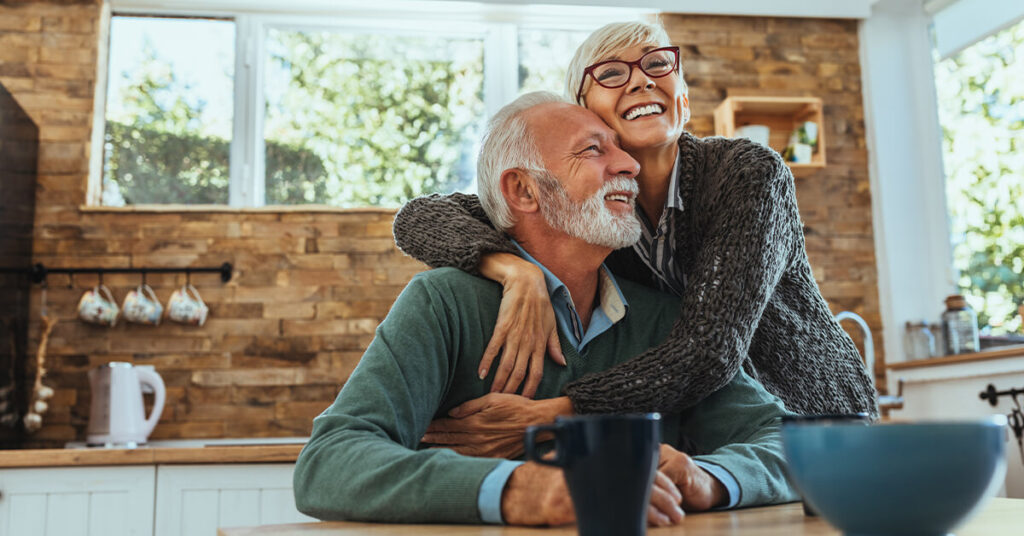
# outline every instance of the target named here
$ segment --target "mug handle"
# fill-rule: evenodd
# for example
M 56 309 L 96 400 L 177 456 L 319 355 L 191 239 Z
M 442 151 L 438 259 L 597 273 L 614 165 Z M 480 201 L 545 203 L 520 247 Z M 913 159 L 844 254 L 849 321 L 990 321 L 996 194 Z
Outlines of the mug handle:
M 106 298 L 108 302 L 112 304 L 116 307 L 116 303 L 113 298 L 112 294 L 108 287 L 101 284 L 94 287 L 98 295 L 101 291 Z
M 113 320 L 109 325 L 109 327 L 115 327 L 117 322 L 118 317 L 120 314 L 120 310 L 117 303 L 115 302 L 111 292 L 108 287 L 102 284 L 98 284 L 96 288 L 104 294 L 111 307 L 114 311 L 114 316 Z
M 562 459 L 558 454 L 561 450 L 560 445 L 562 427 L 561 423 L 552 423 L 554 424 L 536 425 L 527 427 L 524 440 L 525 451 L 527 459 L 546 465 L 557 467 L 564 467 L 564 463 Z M 536 435 L 544 432 L 552 432 L 554 436 L 556 456 L 549 459 L 545 459 L 536 451 L 539 445 L 536 441 Z
M 160 301 L 156 298 L 155 293 L 151 287 L 147 284 L 139 285 L 139 289 L 141 290 L 140 294 L 144 294 L 148 296 L 152 301 L 158 305 L 160 305 Z
M 201 297 L 197 289 L 193 285 L 189 283 L 184 287 L 182 293 L 186 295 L 190 292 L 194 297 L 200 304 L 205 305 L 205 303 Z

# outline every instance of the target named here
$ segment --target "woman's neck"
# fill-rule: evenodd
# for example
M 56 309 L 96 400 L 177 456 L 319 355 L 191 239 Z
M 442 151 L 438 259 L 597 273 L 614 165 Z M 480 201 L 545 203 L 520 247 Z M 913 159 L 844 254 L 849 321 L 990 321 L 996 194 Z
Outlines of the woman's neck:
M 673 143 L 666 146 L 646 149 L 639 151 L 630 151 L 631 156 L 640 163 L 640 172 L 637 177 L 639 188 L 638 202 L 650 222 L 657 226 L 668 198 L 672 171 L 676 161 L 679 149 L 678 144 Z

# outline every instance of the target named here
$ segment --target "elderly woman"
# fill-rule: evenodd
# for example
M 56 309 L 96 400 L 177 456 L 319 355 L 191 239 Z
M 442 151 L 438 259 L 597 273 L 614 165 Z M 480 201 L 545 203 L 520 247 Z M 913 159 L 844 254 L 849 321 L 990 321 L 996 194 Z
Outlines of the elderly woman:
M 567 386 L 563 399 L 544 405 L 520 396 L 488 396 L 453 410 L 452 418 L 436 422 L 429 440 L 459 446 L 465 453 L 513 454 L 518 448 L 514 432 L 531 423 L 549 420 L 558 413 L 681 412 L 728 383 L 741 366 L 784 401 L 789 410 L 802 414 L 877 413 L 875 390 L 854 344 L 835 321 L 814 280 L 806 252 L 791 172 L 775 151 L 743 139 L 697 138 L 682 129 L 691 114 L 677 48 L 671 45 L 661 25 L 633 21 L 608 25 L 594 32 L 577 50 L 566 74 L 566 94 L 598 115 L 618 133 L 621 145 L 641 166 L 636 212 L 644 231 L 635 246 L 614 252 L 607 263 L 613 272 L 678 295 L 683 304 L 671 335 L 664 343 L 602 373 L 587 376 Z M 515 255 L 515 246 L 489 224 L 475 196 L 456 194 L 419 198 L 409 202 L 396 217 L 394 232 L 400 249 L 432 266 L 453 266 L 491 278 L 506 286 L 502 314 L 480 366 L 483 379 L 499 349 L 503 353 L 491 391 L 516 392 L 525 378 L 523 394 L 530 398 L 539 382 L 545 351 L 562 363 L 555 320 L 540 270 Z

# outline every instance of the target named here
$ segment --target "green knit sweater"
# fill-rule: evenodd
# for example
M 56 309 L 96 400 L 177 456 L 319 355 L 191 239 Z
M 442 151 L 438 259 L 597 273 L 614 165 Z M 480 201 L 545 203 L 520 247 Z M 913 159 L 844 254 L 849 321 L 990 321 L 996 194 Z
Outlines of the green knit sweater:
M 496 283 L 445 267 L 417 275 L 403 291 L 335 402 L 314 421 L 312 436 L 297 461 L 294 477 L 295 502 L 301 512 L 318 518 L 398 522 L 480 523 L 477 501 L 480 484 L 500 460 L 462 456 L 449 449 L 421 449 L 420 440 L 430 421 L 457 405 L 487 393 L 493 377 L 479 380 L 476 367 L 495 325 L 502 289 Z M 663 416 L 663 440 L 674 445 L 684 433 L 709 455 L 694 457 L 721 466 L 735 475 L 741 489 L 740 506 L 794 500 L 796 496 L 783 477 L 778 425 L 784 411 L 781 402 L 742 372 L 732 383 L 682 415 Z M 578 353 L 563 340 L 566 368 L 548 362 L 536 398 L 558 397 L 565 384 L 593 372 L 604 370 L 665 339 L 678 312 L 678 300 L 624 280 L 618 283 L 630 307 L 624 318 Z

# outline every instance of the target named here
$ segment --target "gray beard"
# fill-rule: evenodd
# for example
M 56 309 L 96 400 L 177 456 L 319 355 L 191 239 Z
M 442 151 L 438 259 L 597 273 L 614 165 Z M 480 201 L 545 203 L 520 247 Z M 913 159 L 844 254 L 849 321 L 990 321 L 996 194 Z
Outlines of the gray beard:
M 634 212 L 618 216 L 611 212 L 605 205 L 604 197 L 614 191 L 629 191 L 635 194 L 639 191 L 635 180 L 625 177 L 619 177 L 605 184 L 602 189 L 589 198 L 577 203 L 571 199 L 556 177 L 549 173 L 535 174 L 542 194 L 539 204 L 542 216 L 551 227 L 590 244 L 615 249 L 631 246 L 638 241 L 641 235 L 641 225 Z

